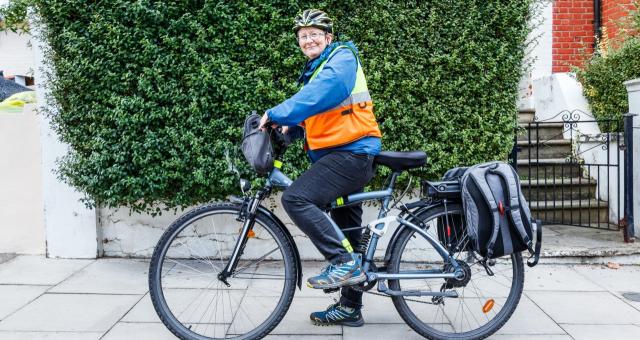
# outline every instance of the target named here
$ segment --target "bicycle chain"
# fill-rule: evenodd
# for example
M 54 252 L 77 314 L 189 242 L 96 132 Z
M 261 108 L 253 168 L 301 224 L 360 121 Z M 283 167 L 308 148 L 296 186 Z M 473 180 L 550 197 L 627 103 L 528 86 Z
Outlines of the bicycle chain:
M 390 295 L 376 292 L 373 292 L 369 290 L 364 290 L 362 287 L 358 286 L 348 286 L 352 289 L 356 291 L 373 295 L 385 297 L 391 297 Z M 421 303 L 425 304 L 436 305 L 443 304 L 443 302 L 439 303 L 430 302 L 422 301 L 406 298 L 404 299 L 407 301 Z M 337 292 L 341 289 L 337 289 L 329 292 L 325 292 L 326 294 L 330 294 L 336 292 Z

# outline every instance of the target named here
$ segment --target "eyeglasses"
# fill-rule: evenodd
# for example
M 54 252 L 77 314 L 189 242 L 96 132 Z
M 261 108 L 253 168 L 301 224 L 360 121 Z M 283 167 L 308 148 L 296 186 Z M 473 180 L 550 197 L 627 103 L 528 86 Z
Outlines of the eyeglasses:
M 297 39 L 300 43 L 301 42 L 308 40 L 315 40 L 326 35 L 325 33 L 313 33 L 311 34 L 302 36 L 298 36 Z

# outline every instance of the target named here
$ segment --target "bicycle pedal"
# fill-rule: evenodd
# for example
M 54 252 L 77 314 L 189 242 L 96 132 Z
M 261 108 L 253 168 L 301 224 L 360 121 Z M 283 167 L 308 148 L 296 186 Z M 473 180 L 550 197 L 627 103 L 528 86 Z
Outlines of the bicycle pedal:
M 338 287 L 334 288 L 329 288 L 323 289 L 323 291 L 325 294 L 329 294 L 339 291 L 341 287 Z

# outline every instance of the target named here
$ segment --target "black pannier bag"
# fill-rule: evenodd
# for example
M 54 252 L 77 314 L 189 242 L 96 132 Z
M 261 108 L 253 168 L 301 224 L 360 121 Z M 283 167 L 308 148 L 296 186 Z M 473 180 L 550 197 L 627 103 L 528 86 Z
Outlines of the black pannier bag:
M 273 149 L 269 135 L 265 131 L 261 131 L 259 127 L 261 118 L 261 116 L 255 113 L 253 113 L 246 118 L 244 125 L 244 130 L 241 148 L 245 158 L 255 171 L 259 175 L 263 176 L 268 174 L 274 167 L 274 162 Z
M 510 165 L 503 162 L 490 162 L 476 165 L 466 169 L 460 180 L 461 184 L 462 200 L 467 230 L 473 249 L 486 258 L 495 258 L 526 250 L 531 254 L 528 265 L 532 267 L 537 264 L 539 258 L 541 245 L 541 223 L 532 219 L 529 207 L 521 191 L 521 186 L 519 178 L 516 172 Z M 537 242 L 534 247 L 534 233 Z

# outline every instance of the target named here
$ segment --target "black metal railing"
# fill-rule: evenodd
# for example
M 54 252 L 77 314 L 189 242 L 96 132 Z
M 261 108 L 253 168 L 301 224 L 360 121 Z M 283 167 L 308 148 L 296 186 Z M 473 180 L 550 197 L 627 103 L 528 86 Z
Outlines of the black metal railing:
M 632 125 L 633 115 L 624 115 L 623 119 L 596 118 L 588 113 L 579 110 L 563 111 L 548 119 L 529 122 L 520 124 L 514 140 L 514 147 L 510 157 L 512 165 L 517 169 L 521 179 L 523 192 L 528 200 L 534 216 L 549 224 L 561 224 L 611 230 L 625 229 L 625 240 L 633 238 L 633 227 L 626 227 L 633 222 L 631 203 L 632 199 L 631 180 L 633 170 L 632 153 Z

